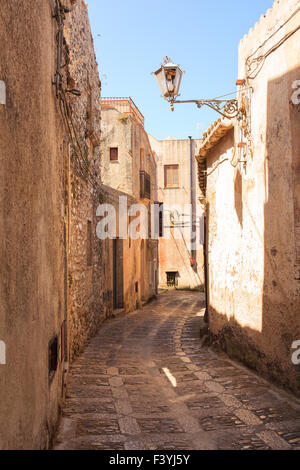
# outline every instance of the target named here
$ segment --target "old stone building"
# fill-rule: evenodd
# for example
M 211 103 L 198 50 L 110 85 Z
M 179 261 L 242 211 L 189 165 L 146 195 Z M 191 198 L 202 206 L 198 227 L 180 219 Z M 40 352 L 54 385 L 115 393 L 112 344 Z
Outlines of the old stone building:
M 202 141 L 193 139 L 179 140 L 170 138 L 160 141 L 149 135 L 151 146 L 157 157 L 157 187 L 158 200 L 161 204 L 161 209 L 163 216 L 164 233 L 159 242 L 159 281 L 161 286 L 174 285 L 179 288 L 198 288 L 204 284 L 203 263 L 203 211 L 199 201 L 200 190 L 197 181 L 197 172 L 195 156 Z
M 55 44 L 56 24 L 52 17 L 51 2 L 37 1 L 38 15 L 29 1 L 20 2 L 7 0 L 1 3 L 0 38 L 2 46 L 0 53 L 0 79 L 5 85 L 5 98 L 0 106 L 1 210 L 1 282 L 0 337 L 6 346 L 6 363 L 0 366 L 1 381 L 0 394 L 0 448 L 36 448 L 46 446 L 57 420 L 62 387 L 63 364 L 59 362 L 55 376 L 50 378 L 48 363 L 48 346 L 51 340 L 59 336 L 64 319 L 64 251 L 63 228 L 63 138 L 64 134 L 58 114 L 57 101 L 52 83 L 56 65 L 56 50 Z
M 280 383 L 299 395 L 299 366 L 292 361 L 293 342 L 300 340 L 300 268 L 299 213 L 300 125 L 299 0 L 279 0 L 241 42 L 238 98 L 241 111 L 237 121 L 216 120 L 202 140 L 158 141 L 145 133 L 143 116 L 130 98 L 101 99 L 101 88 L 87 8 L 83 0 L 34 0 L 2 0 L 0 19 L 0 220 L 0 449 L 48 449 L 53 444 L 69 384 L 67 406 L 62 427 L 76 447 L 125 449 L 192 446 L 201 447 L 209 434 L 204 448 L 215 448 L 217 440 L 210 430 L 222 425 L 226 439 L 228 426 L 248 424 L 246 446 L 259 443 L 253 433 L 253 419 L 267 446 L 285 448 L 298 447 L 298 436 L 278 428 L 278 440 L 262 431 L 264 424 L 218 382 L 221 368 L 224 381 L 243 377 L 241 369 L 218 359 L 210 349 L 202 350 L 198 339 L 204 297 L 194 292 L 171 292 L 141 311 L 115 318 L 118 313 L 131 312 L 156 296 L 159 276 L 158 240 L 166 220 L 157 209 L 164 205 L 192 204 L 192 217 L 187 236 L 170 242 L 161 238 L 161 283 L 171 272 L 180 287 L 197 287 L 204 283 L 202 254 L 188 245 L 193 227 L 199 242 L 204 241 L 196 201 L 202 201 L 207 226 L 206 239 L 209 325 L 212 341 L 254 369 Z M 116 228 L 113 236 L 101 238 L 101 227 L 111 207 Z M 217 405 L 220 416 L 202 416 Z M 208 407 L 206 393 L 199 398 L 199 389 L 210 392 Z M 147 224 L 136 223 L 142 212 Z M 201 416 L 191 415 L 197 403 Z M 99 336 L 90 341 L 109 317 Z M 206 361 L 205 373 L 199 367 L 198 357 L 202 365 Z M 196 165 L 200 184 L 196 188 Z M 86 354 L 74 362 L 84 349 Z M 234 416 L 232 403 L 237 403 Z
M 300 19 L 299 2 L 294 0 L 275 1 L 273 6 L 241 41 L 239 49 L 239 82 L 238 99 L 241 112 L 238 120 L 232 121 L 221 119 L 215 122 L 205 134 L 198 156 L 199 178 L 207 221 L 208 283 L 209 305 L 209 326 L 213 339 L 233 357 L 241 360 L 254 369 L 300 395 L 300 368 L 292 360 L 294 342 L 300 339 L 300 261 L 299 257 L 300 231 L 300 188 L 299 184 L 300 154 L 299 86 L 300 70 L 299 54 L 300 38 L 299 23 Z
M 106 277 L 108 292 L 113 292 L 114 304 L 114 309 L 122 309 L 130 311 L 157 295 L 158 271 L 158 240 L 153 234 L 151 225 L 152 207 L 157 200 L 156 179 L 156 161 L 151 148 L 147 134 L 144 128 L 144 117 L 134 103 L 131 98 L 103 98 L 101 102 L 102 106 L 102 145 L 103 153 L 101 161 L 101 175 L 103 184 L 107 186 L 108 199 L 115 207 L 118 221 L 121 212 L 125 212 L 127 207 L 125 234 L 118 231 L 116 240 L 105 240 L 111 254 L 109 263 L 111 275 Z M 140 211 L 134 212 L 134 204 L 142 204 L 148 217 L 147 230 L 136 240 L 129 236 L 129 225 L 134 222 L 135 215 L 139 215 Z M 120 197 L 128 199 L 125 208 L 120 208 Z
M 68 146 L 66 150 L 66 191 L 67 196 L 65 206 L 66 254 L 68 294 L 68 320 L 69 330 L 66 336 L 69 340 L 67 345 L 66 355 L 70 360 L 81 351 L 87 341 L 97 330 L 105 317 L 102 268 L 103 258 L 102 245 L 96 234 L 97 217 L 96 216 L 97 208 L 103 197 L 100 169 L 101 162 L 100 139 L 101 129 L 100 82 L 90 27 L 87 6 L 83 0 L 72 2 L 71 12 L 66 14 L 66 21 L 64 33 L 65 44 L 63 50 L 66 66 L 61 70 L 62 78 L 64 85 L 69 92 L 66 98 L 68 105 L 67 109 L 63 108 L 63 114 L 69 134 L 67 138 Z
M 1 210 L 1 280 L 0 339 L 5 348 L 6 358 L 1 357 L 0 418 L 0 449 L 36 449 L 49 447 L 56 428 L 63 396 L 68 364 L 95 332 L 105 317 L 106 311 L 103 305 L 101 265 L 102 261 L 102 246 L 96 235 L 96 210 L 102 195 L 100 180 L 100 83 L 89 24 L 87 6 L 82 0 L 73 1 L 36 0 L 34 9 L 29 1 L 4 0 L 1 4 L 0 35 L 1 44 L 0 63 L 1 98 L 0 102 Z

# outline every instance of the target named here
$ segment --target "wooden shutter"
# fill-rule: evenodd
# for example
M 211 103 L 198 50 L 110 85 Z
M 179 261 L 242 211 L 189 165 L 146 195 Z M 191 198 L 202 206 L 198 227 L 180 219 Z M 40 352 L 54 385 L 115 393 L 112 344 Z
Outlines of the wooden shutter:
M 165 168 L 165 186 L 166 188 L 170 188 L 174 187 L 175 188 L 179 186 L 179 165 L 166 165 Z
M 118 161 L 118 148 L 110 148 L 110 161 Z

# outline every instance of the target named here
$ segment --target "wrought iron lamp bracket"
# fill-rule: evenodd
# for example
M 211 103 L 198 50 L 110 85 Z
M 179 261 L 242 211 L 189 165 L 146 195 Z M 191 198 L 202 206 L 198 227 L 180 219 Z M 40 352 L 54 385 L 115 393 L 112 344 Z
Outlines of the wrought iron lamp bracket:
M 210 100 L 193 100 L 179 101 L 174 98 L 168 100 L 170 104 L 172 112 L 174 109 L 174 104 L 187 103 L 195 103 L 199 109 L 206 106 L 212 109 L 217 112 L 224 117 L 228 119 L 232 119 L 240 116 L 242 111 L 239 108 L 237 99 L 225 100 L 220 100 L 216 99 Z

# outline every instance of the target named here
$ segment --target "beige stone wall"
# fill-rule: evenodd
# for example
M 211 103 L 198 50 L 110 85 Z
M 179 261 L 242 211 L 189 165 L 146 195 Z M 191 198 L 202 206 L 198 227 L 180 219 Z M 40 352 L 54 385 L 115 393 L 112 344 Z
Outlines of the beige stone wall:
M 103 156 L 101 164 L 101 172 L 102 180 L 104 184 L 117 190 L 132 195 L 134 194 L 133 181 L 132 175 L 133 169 L 133 143 L 132 136 L 134 125 L 132 119 L 124 117 L 122 113 L 113 108 L 108 110 L 104 108 L 102 119 L 102 137 Z M 119 160 L 115 162 L 110 162 L 110 148 L 118 148 L 119 156 Z
M 101 139 L 103 152 L 101 168 L 102 181 L 107 186 L 115 190 L 116 195 L 118 190 L 122 196 L 127 195 L 129 207 L 132 203 L 145 204 L 150 221 L 151 206 L 157 199 L 156 164 L 149 141 L 148 136 L 143 127 L 130 115 L 125 115 L 112 106 L 108 108 L 102 108 L 102 134 Z M 131 311 L 156 295 L 158 274 L 158 241 L 150 239 L 146 240 L 123 240 L 124 292 L 124 305 L 125 311 Z M 140 199 L 140 171 L 145 171 L 151 176 L 151 199 Z M 118 148 L 118 161 L 110 162 L 110 150 L 113 146 Z M 140 154 L 142 148 L 144 152 L 144 159 L 141 163 Z M 117 209 L 118 204 L 117 199 L 114 204 Z M 105 241 L 111 248 L 111 243 Z M 128 220 L 128 224 L 133 219 Z
M 53 81 L 57 65 L 57 22 L 54 16 L 56 1 L 36 0 L 34 9 L 29 1 L 5 0 L 1 4 L 0 37 L 2 47 L 0 53 L 0 78 L 6 85 L 6 104 L 0 104 L 1 210 L 1 273 L 0 340 L 6 343 L 6 365 L 0 365 L 0 449 L 37 449 L 49 447 L 55 432 L 63 397 L 67 363 L 81 350 L 88 339 L 97 329 L 105 316 L 105 309 L 102 304 L 102 247 L 95 234 L 97 198 L 87 181 L 86 175 L 79 171 L 77 160 Z M 83 153 L 94 176 L 98 173 L 100 182 L 100 151 L 96 138 L 100 133 L 100 84 L 88 19 L 87 6 L 82 0 L 63 2 L 73 9 L 66 15 L 64 33 L 62 89 L 79 89 L 81 97 L 65 94 Z M 49 343 L 56 335 L 58 340 L 58 365 L 56 371 L 49 375 Z M 87 267 L 87 221 L 92 223 L 91 251 L 92 265 Z
M 52 85 L 55 68 L 56 54 L 54 43 L 56 28 L 52 17 L 51 2 L 36 0 L 34 9 L 31 1 L 3 0 L 1 4 L 0 31 L 0 79 L 6 83 L 6 105 L 0 105 L 0 138 L 1 178 L 0 193 L 1 233 L 0 256 L 1 262 L 0 339 L 6 343 L 6 365 L 0 365 L 0 449 L 37 449 L 47 447 L 55 429 L 62 392 L 62 367 L 61 361 L 53 380 L 49 382 L 48 365 L 48 344 L 55 334 L 59 336 L 64 316 L 64 304 L 63 175 L 63 137 L 61 123 L 58 117 L 55 90 Z
M 195 257 L 197 265 L 192 268 L 190 260 L 191 256 L 190 243 L 190 230 L 184 228 L 177 232 L 171 231 L 170 235 L 168 239 L 160 238 L 159 243 L 159 281 L 162 286 L 166 285 L 167 279 L 166 272 L 171 271 L 179 271 L 178 288 L 196 288 L 204 284 L 203 263 L 203 250 L 200 244 L 201 238 L 203 219 L 203 211 L 199 204 L 199 199 L 200 193 L 198 187 L 196 163 L 195 156 L 198 151 L 201 140 L 192 140 L 193 168 L 193 183 L 192 188 L 193 192 L 192 196 L 195 205 L 198 204 L 198 209 L 197 229 L 198 249 Z M 151 145 L 156 154 L 158 159 L 157 170 L 157 197 L 159 202 L 163 202 L 166 212 L 168 207 L 178 206 L 183 215 L 185 212 L 184 206 L 191 203 L 190 157 L 190 139 L 182 140 L 168 139 L 160 141 L 149 135 Z M 164 178 L 164 165 L 179 164 L 179 188 L 166 189 Z M 168 230 L 168 213 L 165 212 L 164 224 L 166 233 Z
M 300 368 L 292 363 L 292 342 L 300 339 L 299 231 L 299 207 L 300 129 L 298 108 L 291 103 L 293 81 L 300 79 L 300 64 L 298 51 L 300 46 L 300 30 L 293 33 L 287 40 L 283 38 L 299 26 L 300 12 L 291 17 L 299 5 L 292 1 L 275 1 L 273 9 L 269 11 L 241 42 L 239 50 L 239 79 L 247 79 L 245 90 L 240 95 L 240 105 L 244 94 L 248 120 L 235 125 L 235 146 L 242 140 L 247 145 L 242 149 L 233 150 L 233 135 L 227 135 L 207 157 L 209 175 L 207 193 L 209 229 L 209 275 L 210 327 L 225 349 L 232 355 L 241 359 L 255 369 L 299 394 Z M 268 55 L 257 67 L 257 56 Z M 247 160 L 247 165 L 237 164 L 237 160 Z M 225 159 L 229 159 L 215 169 L 215 165 Z M 264 40 L 273 34 L 271 39 L 264 44 Z M 286 20 L 286 25 L 276 32 Z M 237 167 L 231 166 L 230 161 L 234 162 Z
M 141 288 L 136 292 L 135 286 L 137 282 L 141 287 L 142 277 L 140 262 L 140 254 L 141 240 L 132 240 L 130 243 L 128 239 L 119 240 L 117 255 L 118 258 L 117 267 L 118 274 L 122 280 L 118 287 L 118 295 L 123 297 L 123 307 L 119 307 L 126 313 L 134 310 L 141 305 Z M 104 241 L 103 260 L 102 266 L 104 283 L 104 290 L 106 298 L 107 312 L 108 317 L 112 315 L 114 311 L 113 298 L 114 283 L 113 240 L 108 238 Z M 112 205 L 115 209 L 116 217 L 116 234 L 118 238 L 120 234 L 119 229 L 120 212 L 119 201 L 120 197 L 127 198 L 127 211 L 132 204 L 136 204 L 136 200 L 128 195 L 107 186 L 103 186 L 105 197 L 105 202 Z M 129 221 L 127 217 L 127 225 Z
M 151 178 L 151 201 L 157 201 L 156 174 L 156 162 L 152 154 L 152 150 L 149 141 L 148 136 L 143 127 L 139 124 L 130 116 L 124 114 L 111 106 L 111 108 L 103 108 L 102 113 L 102 134 L 101 138 L 102 142 L 103 154 L 101 161 L 101 172 L 102 180 L 105 185 L 117 190 L 128 194 L 138 200 L 140 199 L 140 178 L 139 174 L 141 170 L 147 171 Z M 118 161 L 110 162 L 110 148 L 118 147 Z M 144 149 L 144 167 L 141 169 L 140 154 L 140 149 Z

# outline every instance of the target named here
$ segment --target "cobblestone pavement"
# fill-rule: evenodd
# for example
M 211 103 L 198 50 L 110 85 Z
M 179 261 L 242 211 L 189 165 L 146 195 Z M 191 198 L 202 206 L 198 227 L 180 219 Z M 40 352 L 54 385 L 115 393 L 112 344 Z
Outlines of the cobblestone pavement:
M 300 410 L 299 401 L 280 391 L 242 366 L 231 361 L 224 355 L 217 355 L 208 348 L 202 348 L 199 333 L 203 305 L 201 294 L 190 292 L 167 292 L 139 311 L 106 322 L 99 333 L 72 367 L 63 414 L 55 449 L 141 450 L 246 449 L 300 449 Z

